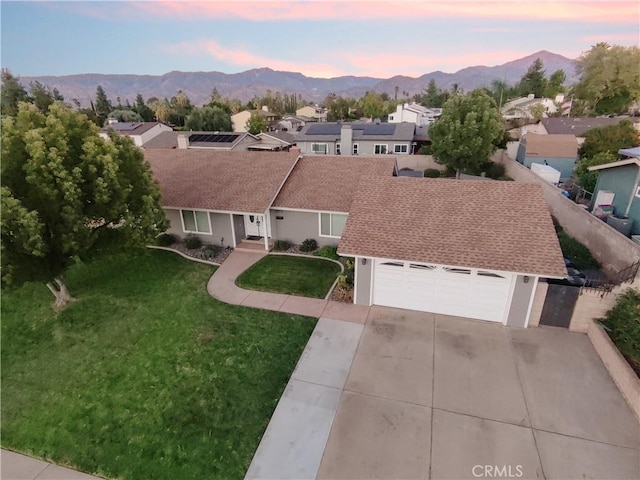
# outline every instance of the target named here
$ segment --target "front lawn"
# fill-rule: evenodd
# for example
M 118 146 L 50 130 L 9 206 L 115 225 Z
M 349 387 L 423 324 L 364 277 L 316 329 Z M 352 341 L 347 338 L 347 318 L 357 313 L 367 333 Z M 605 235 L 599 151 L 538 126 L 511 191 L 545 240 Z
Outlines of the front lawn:
M 248 289 L 318 298 L 324 298 L 340 272 L 340 266 L 334 262 L 320 258 L 280 255 L 268 255 L 237 277 L 236 283 L 239 287 Z
M 50 309 L 51 294 L 43 284 L 28 284 L 17 290 L 3 290 L 1 355 L 2 447 L 47 459 L 110 478 L 137 479 L 161 479 L 242 478 L 289 377 L 315 325 L 315 319 L 224 304 L 208 296 L 205 285 L 214 269 L 209 266 L 193 263 L 167 252 L 152 251 L 140 256 L 114 256 L 72 267 L 67 278 L 70 291 L 79 299 L 57 315 Z

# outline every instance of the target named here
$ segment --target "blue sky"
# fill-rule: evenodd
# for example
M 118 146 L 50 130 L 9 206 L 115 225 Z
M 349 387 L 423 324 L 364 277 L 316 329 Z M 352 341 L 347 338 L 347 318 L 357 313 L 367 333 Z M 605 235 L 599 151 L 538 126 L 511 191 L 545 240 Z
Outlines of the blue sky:
M 355 0 L 331 1 L 151 1 L 125 2 L 120 1 L 14 2 L 2 0 L 1 5 L 1 64 L 17 75 L 63 75 L 83 73 L 162 74 L 173 70 L 238 72 L 260 67 L 301 72 L 309 76 L 368 75 L 387 78 L 396 75 L 418 76 L 436 70 L 451 72 L 473 65 L 498 65 L 544 49 L 574 58 L 599 41 L 623 45 L 637 45 L 640 37 L 640 3 L 636 0 L 608 1 L 586 0 L 486 0 L 403 0 L 392 2 Z

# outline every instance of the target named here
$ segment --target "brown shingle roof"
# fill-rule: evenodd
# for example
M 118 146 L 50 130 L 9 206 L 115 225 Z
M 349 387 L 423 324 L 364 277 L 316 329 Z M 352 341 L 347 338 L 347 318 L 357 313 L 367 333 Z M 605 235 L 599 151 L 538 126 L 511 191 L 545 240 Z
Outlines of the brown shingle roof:
M 531 157 L 547 157 L 570 158 L 577 158 L 578 145 L 575 135 L 547 135 L 527 133 L 525 137 L 526 145 L 526 156 Z
M 566 273 L 563 258 L 541 187 L 534 183 L 466 181 L 446 179 L 423 179 L 375 177 L 363 179 L 354 198 L 338 251 L 342 255 L 395 259 L 557 277 L 564 277 Z
M 289 178 L 274 203 L 274 208 L 290 208 L 325 211 L 348 212 L 357 186 L 361 178 L 368 175 L 379 176 L 392 176 L 396 162 L 395 157 L 372 157 L 320 156 L 308 156 L 299 160 Z
M 269 208 L 287 176 L 295 164 L 298 154 L 286 152 L 224 152 L 205 150 L 177 149 L 150 149 L 144 151 L 145 157 L 151 166 L 153 174 L 160 185 L 163 197 L 163 205 L 169 207 L 192 208 L 232 212 L 263 213 Z

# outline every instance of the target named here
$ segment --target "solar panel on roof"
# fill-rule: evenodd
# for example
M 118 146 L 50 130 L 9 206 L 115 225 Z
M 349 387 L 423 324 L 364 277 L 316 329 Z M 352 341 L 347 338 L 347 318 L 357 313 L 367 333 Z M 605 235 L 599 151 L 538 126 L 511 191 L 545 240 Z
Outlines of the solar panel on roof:
M 308 135 L 340 135 L 341 129 L 342 124 L 316 124 L 310 126 L 306 133 Z
M 139 127 L 142 123 L 131 123 L 117 122 L 119 123 L 114 123 L 108 126 L 111 128 L 115 130 L 116 131 L 130 131 L 134 130 Z
M 395 126 L 391 124 L 372 124 L 370 125 L 366 125 L 363 132 L 363 135 L 390 135 L 394 134 L 395 130 Z
M 200 142 L 209 143 L 232 143 L 237 140 L 240 134 L 193 134 L 189 136 L 189 142 L 192 143 Z

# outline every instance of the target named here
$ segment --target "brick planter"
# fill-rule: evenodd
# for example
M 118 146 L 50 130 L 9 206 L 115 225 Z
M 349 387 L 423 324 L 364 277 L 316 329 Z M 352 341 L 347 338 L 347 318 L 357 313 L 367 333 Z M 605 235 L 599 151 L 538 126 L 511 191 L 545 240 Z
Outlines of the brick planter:
M 640 420 L 640 380 L 634 371 L 612 341 L 604 329 L 594 322 L 587 329 L 587 334 L 593 345 L 618 388 L 638 419 Z

